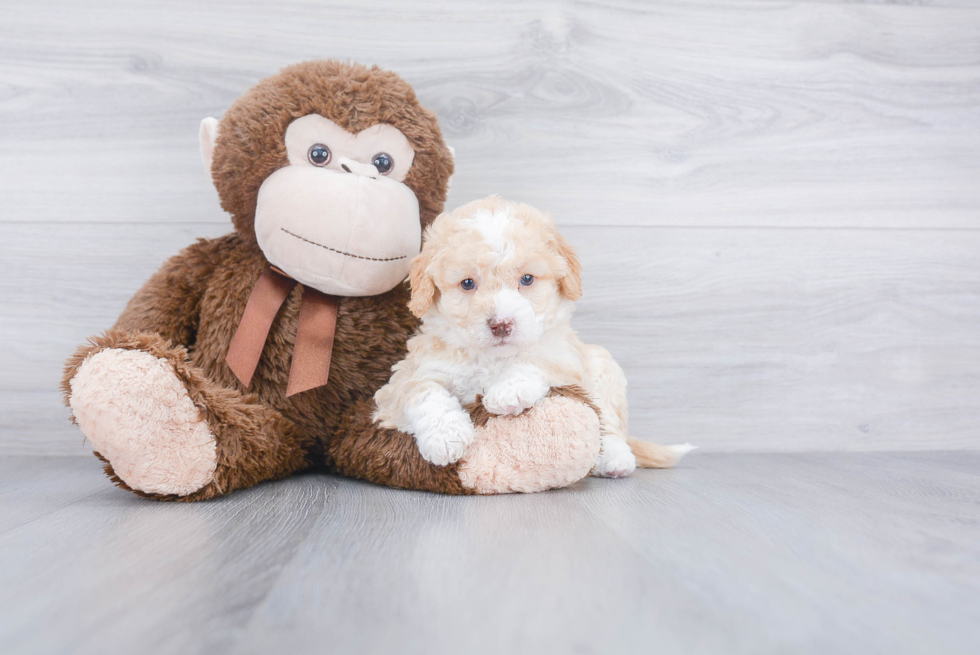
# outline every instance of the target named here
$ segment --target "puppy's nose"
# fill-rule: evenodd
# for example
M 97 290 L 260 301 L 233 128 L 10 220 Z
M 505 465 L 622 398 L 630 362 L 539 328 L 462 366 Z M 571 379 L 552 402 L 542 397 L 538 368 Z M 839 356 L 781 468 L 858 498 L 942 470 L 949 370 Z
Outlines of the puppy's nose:
M 488 321 L 488 325 L 494 337 L 501 338 L 510 336 L 513 330 L 514 321 L 510 318 L 503 318 L 491 317 Z

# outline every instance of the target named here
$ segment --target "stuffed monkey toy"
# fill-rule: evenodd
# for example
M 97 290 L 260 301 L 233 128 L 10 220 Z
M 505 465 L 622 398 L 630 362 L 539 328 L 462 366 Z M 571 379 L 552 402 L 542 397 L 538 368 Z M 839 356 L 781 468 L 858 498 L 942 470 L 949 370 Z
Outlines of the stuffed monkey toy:
M 66 404 L 111 478 L 120 487 L 154 499 L 186 501 L 206 499 L 313 467 L 392 486 L 453 494 L 527 492 L 565 486 L 589 474 L 599 450 L 597 412 L 580 390 L 562 387 L 518 417 L 492 417 L 478 405 L 469 408 L 478 429 L 476 439 L 460 462 L 440 468 L 421 458 L 412 436 L 379 427 L 372 419 L 374 392 L 386 383 L 419 321 L 408 310 L 410 291 L 405 281 L 412 258 L 419 253 L 422 229 L 442 211 L 454 160 L 432 112 L 421 107 L 411 86 L 391 72 L 337 61 L 313 61 L 292 66 L 259 83 L 234 103 L 221 120 L 205 119 L 201 126 L 201 148 L 224 209 L 231 214 L 234 231 L 224 237 L 198 240 L 164 264 L 130 301 L 113 328 L 84 345 L 67 361 L 62 387 Z

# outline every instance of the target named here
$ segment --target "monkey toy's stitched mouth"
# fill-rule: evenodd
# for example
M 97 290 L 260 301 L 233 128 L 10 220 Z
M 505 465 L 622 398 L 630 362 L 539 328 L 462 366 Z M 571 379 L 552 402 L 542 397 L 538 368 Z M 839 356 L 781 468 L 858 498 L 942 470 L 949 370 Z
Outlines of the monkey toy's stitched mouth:
M 296 234 L 280 226 L 281 231 L 291 236 L 310 244 L 338 254 L 353 258 L 372 261 L 383 262 L 402 260 L 407 259 L 408 255 L 388 258 L 377 258 L 364 256 L 351 253 L 340 250 L 318 243 Z

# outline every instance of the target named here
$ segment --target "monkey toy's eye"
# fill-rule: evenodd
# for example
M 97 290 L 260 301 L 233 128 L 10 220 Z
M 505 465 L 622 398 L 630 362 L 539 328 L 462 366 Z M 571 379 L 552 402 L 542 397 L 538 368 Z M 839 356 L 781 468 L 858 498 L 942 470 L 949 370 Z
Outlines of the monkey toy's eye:
M 331 160 L 331 151 L 326 145 L 320 144 L 315 144 L 309 149 L 308 156 L 309 161 L 315 166 L 321 167 L 326 165 Z
M 476 282 L 472 279 L 468 278 L 463 280 L 460 284 L 460 286 L 463 290 L 468 291 L 472 290 L 476 288 Z
M 529 274 L 524 274 L 520 279 L 520 284 L 524 286 L 529 286 L 534 282 L 534 277 Z
M 372 164 L 375 166 L 380 174 L 385 175 L 389 174 L 393 168 L 394 164 L 392 157 L 386 153 L 382 152 L 375 155 L 372 160 Z

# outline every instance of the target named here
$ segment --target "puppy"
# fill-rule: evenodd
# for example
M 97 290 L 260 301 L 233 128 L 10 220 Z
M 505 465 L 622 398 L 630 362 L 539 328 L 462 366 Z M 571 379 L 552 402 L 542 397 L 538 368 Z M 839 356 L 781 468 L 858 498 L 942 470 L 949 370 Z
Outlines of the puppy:
M 411 311 L 423 321 L 418 333 L 408 341 L 408 356 L 393 367 L 392 380 L 375 394 L 377 408 L 374 418 L 383 425 L 414 435 L 423 458 L 440 466 L 459 460 L 474 437 L 474 426 L 462 406 L 482 397 L 483 406 L 492 414 L 515 415 L 534 405 L 554 387 L 576 385 L 584 388 L 600 411 L 601 450 L 592 475 L 618 478 L 632 473 L 637 466 L 662 468 L 674 465 L 692 446 L 662 446 L 628 437 L 625 373 L 603 347 L 581 343 L 570 324 L 575 301 L 581 296 L 580 264 L 574 251 L 559 234 L 550 215 L 523 204 L 510 203 L 492 195 L 439 216 L 425 232 L 424 247 L 410 265 Z

